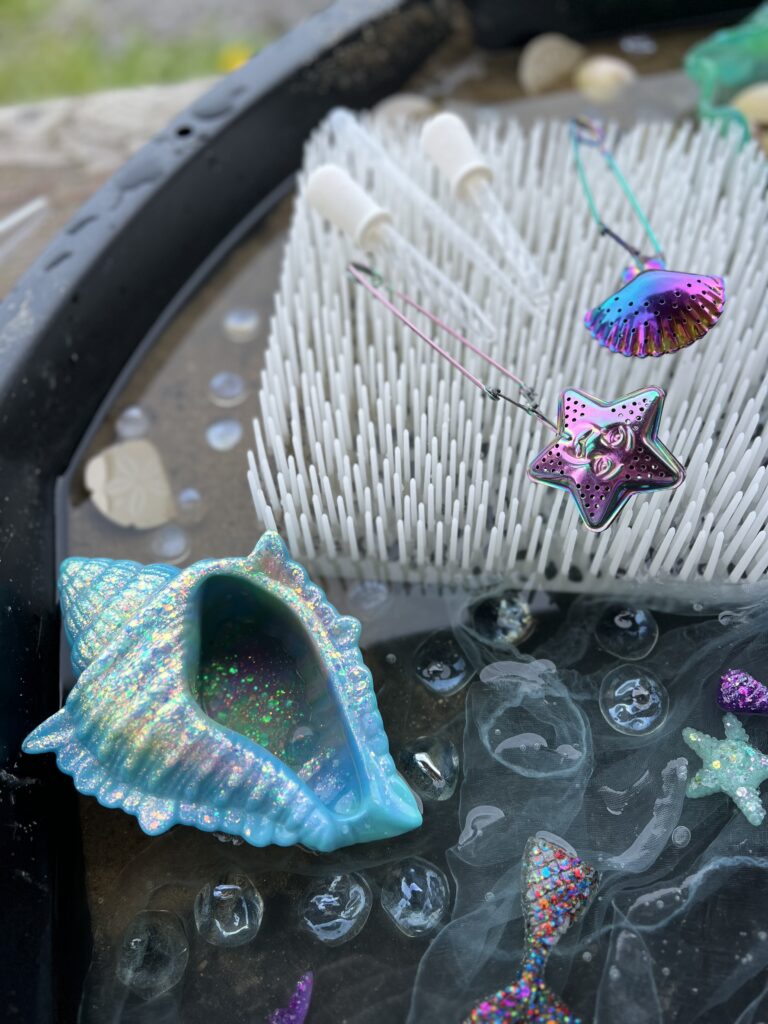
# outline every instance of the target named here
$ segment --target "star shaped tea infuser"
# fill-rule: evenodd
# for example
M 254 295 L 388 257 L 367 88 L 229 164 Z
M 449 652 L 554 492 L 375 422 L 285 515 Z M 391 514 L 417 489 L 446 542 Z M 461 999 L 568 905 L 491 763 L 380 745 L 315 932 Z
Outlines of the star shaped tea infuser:
M 580 515 L 587 527 L 595 531 L 603 530 L 613 522 L 631 496 L 638 492 L 677 487 L 684 479 L 684 468 L 657 436 L 665 393 L 660 387 L 649 387 L 608 402 L 603 402 L 577 389 L 565 389 L 559 398 L 556 437 L 530 464 L 529 475 L 538 482 L 567 490 L 575 501 Z
M 766 813 L 758 792 L 761 783 L 768 778 L 768 757 L 750 744 L 747 732 L 735 716 L 729 713 L 723 717 L 726 740 L 719 740 L 691 728 L 684 728 L 683 733 L 684 742 L 702 758 L 702 767 L 689 782 L 686 795 L 691 798 L 703 797 L 722 792 L 731 797 L 750 823 L 755 826 L 761 825 Z
M 528 471 L 532 480 L 566 490 L 575 502 L 581 518 L 588 529 L 597 532 L 606 529 L 616 518 L 630 497 L 640 492 L 674 488 L 682 483 L 685 473 L 682 465 L 658 438 L 658 430 L 665 394 L 661 387 L 651 386 L 606 403 L 575 388 L 564 389 L 559 398 L 557 424 L 540 410 L 535 392 L 522 379 L 417 302 L 385 282 L 374 268 L 351 262 L 347 268 L 351 277 L 420 338 L 493 401 L 503 400 L 536 418 L 554 432 L 555 438 L 530 464 Z M 520 390 L 519 400 L 484 383 L 404 314 L 393 302 L 396 297 L 404 305 L 414 308 L 513 382 Z

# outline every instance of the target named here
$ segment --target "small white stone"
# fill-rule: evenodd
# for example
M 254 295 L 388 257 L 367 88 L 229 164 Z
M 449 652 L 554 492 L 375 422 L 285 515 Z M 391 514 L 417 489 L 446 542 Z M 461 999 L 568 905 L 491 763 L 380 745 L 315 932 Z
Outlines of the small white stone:
M 149 529 L 167 522 L 175 513 L 175 505 L 169 482 L 158 449 L 144 438 L 119 442 L 104 449 L 88 461 L 85 468 L 84 480 L 94 505 L 104 517 L 121 526 Z
M 745 88 L 731 98 L 729 105 L 740 112 L 746 119 L 765 152 L 768 153 L 768 82 L 757 82 Z
M 517 72 L 518 81 L 523 91 L 529 94 L 541 93 L 554 88 L 559 84 L 565 84 L 586 53 L 585 47 L 561 33 L 551 32 L 536 36 L 527 43 L 520 55 Z
M 405 120 L 420 120 L 431 116 L 436 110 L 434 102 L 425 96 L 416 93 L 400 92 L 386 98 L 375 105 L 372 111 L 375 121 L 380 122 L 395 122 Z
M 573 77 L 574 86 L 586 98 L 597 103 L 607 103 L 616 99 L 637 77 L 635 70 L 627 61 L 608 55 L 599 55 L 586 59 L 576 70 Z

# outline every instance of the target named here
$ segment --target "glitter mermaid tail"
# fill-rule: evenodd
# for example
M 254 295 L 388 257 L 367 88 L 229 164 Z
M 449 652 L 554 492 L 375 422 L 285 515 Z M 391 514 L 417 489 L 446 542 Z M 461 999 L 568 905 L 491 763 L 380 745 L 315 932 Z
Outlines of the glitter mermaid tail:
M 515 1024 L 527 1021 L 537 1021 L 548 1024 L 580 1024 L 568 1008 L 544 983 L 545 965 L 552 948 L 573 923 L 584 913 L 597 887 L 598 875 L 594 868 L 586 864 L 571 850 L 543 834 L 528 840 L 523 859 L 522 900 L 526 926 L 525 954 L 519 980 L 478 1003 L 463 1024 Z
M 179 823 L 241 836 L 255 846 L 301 844 L 320 851 L 397 835 L 422 823 L 414 798 L 391 759 L 369 672 L 358 649 L 359 622 L 338 614 L 274 533 L 266 533 L 249 557 L 202 561 L 184 570 L 101 559 L 69 559 L 63 564 L 60 581 L 62 616 L 79 679 L 62 709 L 31 733 L 22 746 L 27 753 L 55 751 L 59 768 L 72 776 L 78 790 L 135 815 L 145 832 L 156 835 Z

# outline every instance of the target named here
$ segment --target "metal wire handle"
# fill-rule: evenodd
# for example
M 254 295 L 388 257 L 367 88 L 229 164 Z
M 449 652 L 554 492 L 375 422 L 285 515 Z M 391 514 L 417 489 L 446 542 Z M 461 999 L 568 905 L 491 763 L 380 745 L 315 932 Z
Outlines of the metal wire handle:
M 663 261 L 663 251 L 646 215 L 630 186 L 605 143 L 605 129 L 601 122 L 584 118 L 574 118 L 569 125 L 570 136 L 577 173 L 592 217 L 602 234 L 609 237 L 629 253 L 640 269 L 643 269 L 648 258 L 656 258 Z M 653 248 L 652 256 L 648 257 L 621 237 L 601 219 L 593 194 L 589 185 L 581 154 L 582 147 L 588 147 L 597 150 L 603 158 L 637 217 L 649 242 Z

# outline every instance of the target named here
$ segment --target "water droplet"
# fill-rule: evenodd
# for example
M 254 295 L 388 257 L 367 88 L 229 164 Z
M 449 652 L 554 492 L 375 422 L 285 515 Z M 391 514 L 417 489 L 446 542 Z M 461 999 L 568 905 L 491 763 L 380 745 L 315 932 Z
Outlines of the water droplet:
M 593 958 L 593 954 L 588 950 L 583 952 L 582 957 L 583 961 L 587 962 L 591 962 Z
M 414 666 L 417 677 L 430 691 L 439 696 L 449 696 L 461 690 L 470 680 L 472 672 L 465 656 L 452 634 L 447 631 L 441 631 L 427 638 L 418 648 L 414 657 Z
M 373 580 L 356 582 L 348 591 L 348 597 L 353 613 L 363 618 L 367 618 L 383 608 L 390 599 L 390 590 L 385 582 Z
M 758 931 L 757 936 L 760 941 L 765 941 L 768 937 L 768 932 L 764 931 Z
M 664 977 L 669 977 L 671 974 L 671 970 L 668 966 L 664 966 L 663 968 L 662 966 L 661 972 Z
M 669 697 L 665 688 L 653 674 L 642 668 L 634 668 L 628 665 L 620 665 L 608 673 L 601 684 L 599 697 L 600 709 L 605 719 L 616 731 L 625 735 L 647 735 L 658 729 L 665 721 L 669 708 Z
M 607 653 L 626 661 L 640 660 L 650 654 L 658 641 L 659 631 L 656 621 L 651 612 L 642 608 L 633 608 L 617 604 L 606 607 L 595 626 L 594 631 L 596 643 Z
M 198 933 L 207 942 L 215 946 L 234 947 L 250 942 L 256 937 L 262 922 L 264 906 L 262 897 L 249 879 L 243 875 L 232 875 L 215 884 L 206 884 L 197 894 L 194 905 L 194 917 Z
M 421 737 L 401 747 L 397 760 L 398 766 L 407 782 L 424 800 L 439 801 L 450 799 L 456 788 L 459 772 L 459 756 L 455 744 L 447 737 Z
M 471 627 L 478 637 L 498 649 L 509 650 L 523 643 L 531 634 L 535 628 L 536 623 L 528 604 L 511 591 L 501 595 L 484 599 L 471 609 L 470 617 Z
M 243 402 L 247 396 L 248 392 L 246 383 L 243 377 L 233 372 L 223 371 L 216 374 L 210 379 L 208 389 L 208 396 L 211 402 L 222 407 L 230 407 L 235 406 Z
M 183 560 L 189 551 L 189 541 L 186 531 L 181 527 L 175 524 L 167 524 L 154 532 L 151 541 L 151 549 L 153 554 L 163 561 L 175 564 Z
M 153 910 L 140 912 L 133 920 L 123 936 L 117 967 L 117 976 L 121 982 L 145 999 L 153 999 L 175 986 L 183 976 L 189 957 L 188 943 L 182 921 L 174 912 Z
M 420 858 L 410 858 L 389 869 L 382 882 L 381 893 L 381 906 L 400 931 L 408 937 L 419 937 L 433 932 L 448 913 L 450 900 L 450 891 L 446 876 L 438 867 Z
M 258 333 L 260 325 L 260 315 L 255 309 L 243 308 L 236 308 L 227 312 L 224 319 L 224 329 L 229 339 L 234 342 L 241 343 L 252 341 Z
M 340 874 L 316 880 L 307 888 L 300 906 L 300 925 L 326 946 L 338 946 L 355 938 L 366 924 L 372 905 L 372 895 L 369 885 L 362 876 L 355 874 Z
M 691 831 L 687 826 L 679 825 L 672 830 L 671 839 L 674 846 L 678 848 L 684 848 L 689 844 L 691 837 Z
M 392 653 L 388 653 L 385 657 L 385 662 L 389 665 L 393 665 L 397 663 L 397 656 Z
M 232 450 L 240 441 L 243 435 L 243 428 L 239 421 L 231 419 L 217 420 L 206 429 L 205 437 L 210 447 L 217 451 L 223 452 Z
M 115 430 L 118 437 L 122 440 L 131 440 L 145 436 L 149 431 L 151 424 L 150 417 L 142 407 L 137 405 L 132 405 L 125 408 L 118 417 L 115 424 Z
M 183 489 L 178 493 L 176 501 L 177 502 L 178 514 L 180 521 L 187 525 L 192 525 L 201 521 L 204 514 L 204 506 L 201 494 L 195 487 L 188 487 Z
M 613 981 L 617 981 L 621 977 L 621 973 L 619 969 L 616 965 L 611 965 L 608 972 L 609 978 Z

